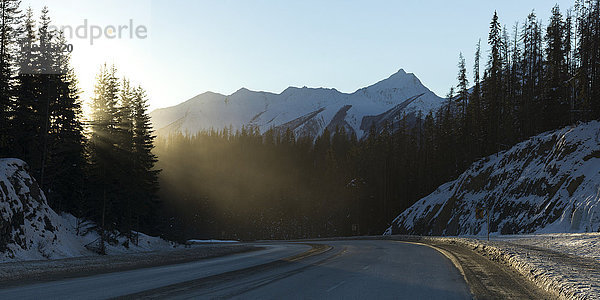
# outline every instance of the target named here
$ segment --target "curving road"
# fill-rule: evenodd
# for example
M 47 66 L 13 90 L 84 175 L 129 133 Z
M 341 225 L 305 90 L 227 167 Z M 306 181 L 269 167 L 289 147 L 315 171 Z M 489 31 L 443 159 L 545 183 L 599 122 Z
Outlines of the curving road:
M 330 298 L 449 299 L 471 299 L 471 295 L 462 275 L 448 259 L 437 251 L 427 246 L 395 241 L 375 240 L 316 241 L 312 246 L 296 243 L 281 243 L 259 244 L 264 250 L 182 264 L 156 267 L 20 286 L 0 290 L 0 299 L 38 299 L 42 298 L 101 299 L 118 297 L 133 298 L 232 298 L 255 299 Z

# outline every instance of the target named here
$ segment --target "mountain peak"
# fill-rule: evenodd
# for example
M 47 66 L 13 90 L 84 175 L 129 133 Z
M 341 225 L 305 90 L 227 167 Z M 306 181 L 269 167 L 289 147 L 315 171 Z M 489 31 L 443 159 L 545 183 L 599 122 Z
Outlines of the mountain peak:
M 388 94 L 390 93 L 394 94 L 399 93 L 406 98 L 429 92 L 429 91 L 413 73 L 408 73 L 403 69 L 401 69 L 386 79 L 380 81 L 370 86 L 357 91 L 362 93 L 375 95 L 383 93 Z
M 393 77 L 391 76 L 402 75 L 407 75 L 407 74 L 404 69 L 400 68 L 397 72 L 390 76 Z
M 422 86 L 421 82 L 418 79 L 413 73 L 408 73 L 403 70 L 405 69 L 400 69 L 399 71 L 393 74 L 388 78 L 377 83 L 376 85 L 383 83 L 386 83 L 386 87 L 390 87 L 399 88 L 404 87 L 408 85 L 418 85 Z
M 242 87 L 232 94 L 231 95 L 231 96 L 236 95 L 245 95 L 252 92 L 248 89 L 244 87 Z

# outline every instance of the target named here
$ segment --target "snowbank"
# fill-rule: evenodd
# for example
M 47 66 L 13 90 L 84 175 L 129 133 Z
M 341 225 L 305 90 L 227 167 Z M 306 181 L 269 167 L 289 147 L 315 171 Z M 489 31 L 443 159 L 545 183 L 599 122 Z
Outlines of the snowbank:
M 79 232 L 77 219 L 71 215 L 59 215 L 48 206 L 45 196 L 35 181 L 28 173 L 28 166 L 23 161 L 16 159 L 0 159 L 0 262 L 31 260 L 54 259 L 81 256 L 96 255 L 84 246 L 98 239 L 99 235 L 94 231 L 84 234 L 86 227 L 94 225 L 89 223 L 79 224 Z M 117 243 L 106 247 L 107 254 L 148 251 L 174 248 L 175 244 L 139 233 L 138 245 L 126 242 L 126 237 L 116 237 Z
M 595 260 L 600 264 L 600 233 L 556 233 L 552 234 L 519 235 L 501 236 L 492 239 L 499 241 L 508 241 L 514 244 L 537 247 L 575 256 L 583 257 Z
M 597 257 L 600 249 L 589 249 L 596 253 L 591 255 L 589 251 L 584 250 L 585 246 L 596 245 L 597 241 L 592 241 L 599 236 L 595 234 L 587 235 L 563 235 L 557 234 L 553 235 L 528 236 L 524 237 L 519 236 L 505 237 L 488 242 L 471 238 L 447 238 L 470 247 L 476 251 L 492 260 L 501 262 L 512 267 L 542 288 L 564 299 L 600 299 L 600 263 L 596 260 L 589 258 L 593 256 Z M 570 253 L 580 253 L 584 256 L 574 255 Z M 550 248 L 538 247 L 544 245 Z M 555 245 L 559 248 L 551 248 Z

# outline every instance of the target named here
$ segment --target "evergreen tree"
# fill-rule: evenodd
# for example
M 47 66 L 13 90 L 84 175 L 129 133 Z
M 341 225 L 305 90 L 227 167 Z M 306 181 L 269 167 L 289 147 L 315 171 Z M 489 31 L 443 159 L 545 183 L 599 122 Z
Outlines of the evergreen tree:
M 10 144 L 11 146 L 13 138 L 10 130 L 11 112 L 13 107 L 14 79 L 15 72 L 14 67 L 16 59 L 17 36 L 17 32 L 20 21 L 20 9 L 19 11 L 20 0 L 3 0 L 0 4 L 0 156 L 11 154 Z
M 567 124 L 569 119 L 569 108 L 567 88 L 568 72 L 567 65 L 568 49 L 565 38 L 566 32 L 566 26 L 558 5 L 552 9 L 552 15 L 545 34 L 546 46 L 545 52 L 546 54 L 544 80 L 544 130 L 554 129 Z
M 91 103 L 90 138 L 88 153 L 90 170 L 90 178 L 88 200 L 92 206 L 93 215 L 89 216 L 101 225 L 103 240 L 101 244 L 101 252 L 104 245 L 104 230 L 115 229 L 120 207 L 118 206 L 122 192 L 119 188 L 120 171 L 122 167 L 119 163 L 117 143 L 119 139 L 117 125 L 119 90 L 119 85 L 115 66 L 108 67 L 105 63 L 100 70 L 94 90 L 94 96 Z
M 136 197 L 136 187 L 134 170 L 133 137 L 134 137 L 133 112 L 132 106 L 133 102 L 133 88 L 129 80 L 124 78 L 120 85 L 118 102 L 115 112 L 115 120 L 116 124 L 113 137 L 115 146 L 113 155 L 118 167 L 115 167 L 113 176 L 117 178 L 116 182 L 118 186 L 119 194 L 117 196 L 119 200 L 115 205 L 119 207 L 118 221 L 120 232 L 128 232 L 133 228 L 134 210 L 136 209 L 132 200 Z
M 469 148 L 469 158 L 472 159 L 476 157 L 478 153 L 483 153 L 483 147 L 484 132 L 483 125 L 483 112 L 481 100 L 480 68 L 481 40 L 479 40 L 476 48 L 473 72 L 473 80 L 474 82 L 473 89 L 470 95 L 470 100 L 467 106 L 467 118 L 468 122 L 466 127 L 470 130 L 470 134 L 468 138 L 467 144 Z
M 461 149 L 456 152 L 457 156 L 458 165 L 463 166 L 469 159 L 470 154 L 468 153 L 471 149 L 466 145 L 469 141 L 469 137 L 471 134 L 471 128 L 468 127 L 470 122 L 467 113 L 467 107 L 469 104 L 469 94 L 468 83 L 469 85 L 467 74 L 465 60 L 462 54 L 460 52 L 458 67 L 459 69 L 457 78 L 458 80 L 458 95 L 457 99 L 459 102 L 458 108 L 459 108 L 458 114 L 454 117 L 458 120 L 453 122 L 457 131 L 454 135 L 458 135 L 456 142 L 460 141 Z
M 515 99 L 512 95 L 515 87 L 513 84 L 511 68 L 513 58 L 510 38 L 506 26 L 503 26 L 502 32 L 501 53 L 501 76 L 500 80 L 501 84 L 499 110 L 499 128 L 498 143 L 505 145 L 513 142 L 516 130 L 515 119 Z
M 50 31 L 50 19 L 48 15 L 48 8 L 44 7 L 41 14 L 38 31 L 39 41 L 37 63 L 39 67 L 39 92 L 38 105 L 39 109 L 37 113 L 40 120 L 38 132 L 40 132 L 37 143 L 40 145 L 40 159 L 39 175 L 38 179 L 42 189 L 45 189 L 46 183 L 45 174 L 49 148 L 48 147 L 49 133 L 52 113 L 51 108 L 55 107 L 58 100 L 58 86 L 60 80 L 58 76 L 58 61 L 56 61 L 55 48 L 55 32 Z
M 582 99 L 581 108 L 584 120 L 595 119 L 600 117 L 600 80 L 600 0 L 588 0 L 581 4 L 578 21 L 578 29 L 579 43 L 577 51 L 577 55 L 579 60 L 579 67 L 577 71 L 577 96 Z
M 136 205 L 137 213 L 135 230 L 143 229 L 152 232 L 157 229 L 153 227 L 156 219 L 156 210 L 158 206 L 157 198 L 156 194 L 159 188 L 158 177 L 160 171 L 154 167 L 157 162 L 157 158 L 153 153 L 154 143 L 155 137 L 153 133 L 151 121 L 148 111 L 147 97 L 144 89 L 139 86 L 133 90 L 132 104 L 133 120 L 133 156 L 134 160 L 133 165 L 134 175 L 137 181 L 136 198 Z
M 64 35 L 50 30 L 51 21 L 48 15 L 48 10 L 45 6 L 42 11 L 38 32 L 39 38 L 39 50 L 37 59 L 39 68 L 39 109 L 37 113 L 41 121 L 38 127 L 41 150 L 39 154 L 41 163 L 38 180 L 46 194 L 51 205 L 58 210 L 64 210 L 79 215 L 83 203 L 84 155 L 83 125 L 81 118 L 81 105 L 78 94 L 77 81 L 73 70 L 70 66 L 70 54 L 61 50 L 66 48 L 66 41 Z
M 19 41 L 20 50 L 17 60 L 18 74 L 17 78 L 16 95 L 17 100 L 14 107 L 14 116 L 12 119 L 12 125 L 15 130 L 15 148 L 14 155 L 26 161 L 34 172 L 34 176 L 38 178 L 41 165 L 41 156 L 39 155 L 42 151 L 40 142 L 41 130 L 44 120 L 41 114 L 42 108 L 42 102 L 40 96 L 40 74 L 39 61 L 38 38 L 32 9 L 28 8 L 21 30 L 23 34 Z
M 501 26 L 499 22 L 497 13 L 495 11 L 490 26 L 490 30 L 488 39 L 488 43 L 491 48 L 488 62 L 487 75 L 484 80 L 483 99 L 485 116 L 487 123 L 487 149 L 492 153 L 497 151 L 500 141 L 499 137 L 501 128 L 500 125 L 501 110 L 503 101 L 503 84 L 502 79 L 503 65 L 502 50 L 503 46 L 501 34 Z
M 523 28 L 522 33 L 523 48 L 521 66 L 521 73 L 523 77 L 523 84 L 521 102 L 520 106 L 519 123 L 523 133 L 522 137 L 528 137 L 540 131 L 541 115 L 541 100 L 542 88 L 541 88 L 543 69 L 542 43 L 541 34 L 541 26 L 538 22 L 535 13 L 531 12 L 528 16 Z
M 469 82 L 467 77 L 465 60 L 461 52 L 459 55 L 459 61 L 458 66 L 459 70 L 457 78 L 458 82 L 457 89 L 458 87 L 458 98 L 461 115 L 461 118 L 464 119 L 466 115 L 466 109 L 469 99 L 469 90 L 468 86 Z
M 507 77 L 508 87 L 507 96 L 510 100 L 511 105 L 509 108 L 511 112 L 511 117 L 510 121 L 512 124 L 513 130 L 511 138 L 509 140 L 509 144 L 523 138 L 522 120 L 519 112 L 523 109 L 523 101 L 522 96 L 523 90 L 523 77 L 521 65 L 522 56 L 522 51 L 520 42 L 519 25 L 517 21 L 513 28 L 513 35 L 511 43 L 512 50 L 510 51 L 511 55 L 510 63 L 507 67 L 509 71 Z
M 50 120 L 49 141 L 46 177 L 46 192 L 50 203 L 59 210 L 70 212 L 79 217 L 84 217 L 88 207 L 84 197 L 85 177 L 85 139 L 83 134 L 84 126 L 82 114 L 81 100 L 79 96 L 80 92 L 77 86 L 78 82 L 74 71 L 70 64 L 70 56 L 68 52 L 54 51 L 54 60 L 57 68 L 54 77 L 56 97 L 55 101 L 51 101 L 50 111 L 52 112 Z M 59 34 L 54 49 L 64 49 L 67 44 L 63 34 Z

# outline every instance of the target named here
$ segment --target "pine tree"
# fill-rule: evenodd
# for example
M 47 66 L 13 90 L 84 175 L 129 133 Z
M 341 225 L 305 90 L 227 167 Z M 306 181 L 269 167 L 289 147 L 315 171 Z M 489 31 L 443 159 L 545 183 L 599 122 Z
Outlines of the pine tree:
M 577 102 L 575 97 L 576 93 L 576 87 L 575 74 L 577 66 L 575 56 L 575 49 L 574 44 L 576 44 L 576 36 L 574 33 L 575 28 L 573 18 L 573 11 L 569 9 L 566 16 L 565 23 L 565 51 L 567 55 L 566 60 L 567 75 L 568 79 L 566 84 L 567 86 L 567 96 L 569 107 L 569 121 L 572 125 L 576 120 L 576 107 L 578 107 Z
M 594 102 L 593 106 L 594 118 L 596 119 L 600 119 L 600 0 L 595 0 L 592 5 L 592 9 L 589 17 L 591 25 L 591 51 L 589 67 L 591 68 L 590 75 L 590 97 Z
M 457 89 L 458 87 L 458 98 L 460 110 L 462 116 L 461 117 L 463 120 L 466 116 L 466 109 L 469 99 L 469 95 L 468 86 L 469 82 L 467 77 L 465 60 L 461 52 L 459 55 L 459 61 L 458 66 L 459 70 L 457 78 L 458 82 Z
M 154 167 L 157 162 L 157 158 L 152 151 L 154 147 L 154 141 L 156 137 L 153 133 L 151 121 L 148 111 L 147 97 L 144 89 L 139 86 L 133 90 L 132 106 L 133 116 L 133 156 L 134 160 L 133 165 L 134 174 L 138 184 L 136 191 L 136 204 L 137 212 L 135 230 L 143 229 L 151 232 L 155 230 L 154 225 L 156 222 L 156 212 L 158 205 L 157 193 L 159 188 L 158 177 L 160 171 Z
M 453 134 L 458 137 L 455 140 L 458 148 L 458 141 L 460 141 L 461 148 L 460 151 L 456 151 L 458 164 L 462 166 L 464 164 L 469 160 L 469 153 L 470 149 L 467 145 L 471 131 L 468 125 L 470 121 L 467 114 L 467 109 L 469 98 L 468 81 L 465 60 L 461 52 L 460 54 L 458 66 L 459 70 L 457 78 L 458 80 L 458 95 L 457 99 L 459 102 L 458 106 L 459 110 L 457 114 L 454 118 L 457 119 L 454 123 L 456 130 Z
M 519 30 L 519 24 L 517 21 L 513 28 L 513 34 L 511 44 L 512 49 L 511 52 L 511 61 L 508 67 L 509 69 L 508 78 L 507 78 L 509 89 L 507 97 L 511 99 L 511 123 L 512 121 L 514 131 L 509 142 L 510 143 L 523 139 L 523 125 L 520 113 L 523 108 L 522 106 L 523 102 L 522 96 L 523 92 L 523 77 L 521 65 L 522 61 L 522 53 Z
M 502 32 L 501 53 L 501 79 L 500 77 L 501 86 L 500 97 L 501 101 L 499 105 L 499 135 L 498 137 L 499 143 L 506 145 L 514 142 L 516 129 L 515 122 L 515 99 L 513 96 L 514 88 L 512 76 L 513 76 L 511 67 L 513 58 L 510 38 L 506 26 L 503 26 Z
M 468 122 L 467 127 L 471 133 L 468 137 L 467 145 L 469 145 L 469 158 L 472 159 L 476 157 L 481 153 L 483 153 L 483 142 L 484 138 L 483 121 L 483 112 L 481 100 L 480 66 L 481 44 L 481 40 L 479 40 L 477 44 L 475 55 L 473 71 L 473 82 L 474 80 L 473 90 L 470 96 L 470 100 L 467 106 L 467 118 Z
M 79 217 L 84 217 L 89 207 L 84 198 L 85 178 L 85 141 L 83 133 L 84 129 L 80 93 L 77 86 L 78 82 L 74 71 L 70 64 L 70 57 L 69 52 L 53 51 L 56 68 L 54 78 L 56 97 L 55 101 L 51 101 L 50 109 L 51 113 L 46 178 L 46 192 L 49 200 L 58 210 L 70 212 Z M 67 45 L 63 34 L 59 34 L 57 39 L 54 43 L 54 49 L 64 49 Z
M 483 92 L 483 100 L 487 125 L 487 149 L 490 153 L 497 152 L 500 141 L 499 137 L 501 128 L 500 124 L 501 112 L 503 101 L 503 82 L 502 80 L 503 64 L 502 52 L 503 46 L 501 34 L 501 26 L 498 20 L 498 16 L 495 11 L 490 26 L 490 30 L 488 39 L 488 43 L 491 48 L 488 62 L 487 75 L 484 80 Z
M 547 46 L 545 50 L 546 55 L 544 79 L 544 126 L 543 130 L 549 130 L 558 128 L 567 124 L 569 117 L 569 108 L 567 88 L 568 73 L 567 64 L 568 51 L 565 40 L 565 24 L 558 5 L 552 9 L 552 15 L 548 26 L 546 32 L 545 38 Z
M 592 119 L 596 119 L 600 117 L 600 80 L 600 0 L 588 0 L 581 4 L 578 21 L 578 29 L 579 43 L 577 51 L 577 55 L 579 60 L 579 67 L 577 71 L 577 96 L 582 99 L 582 107 L 583 118 L 587 120 Z
M 543 69 L 542 41 L 541 36 L 541 26 L 538 22 L 535 13 L 531 12 L 528 16 L 522 30 L 523 51 L 520 65 L 523 78 L 522 94 L 520 107 L 519 122 L 522 132 L 522 137 L 528 137 L 540 131 L 541 115 L 541 100 L 542 88 L 541 88 Z
M 114 129 L 114 142 L 115 146 L 113 155 L 118 166 L 114 169 L 119 192 L 118 196 L 119 200 L 118 204 L 120 213 L 118 217 L 119 229 L 123 232 L 130 232 L 133 226 L 133 212 L 135 209 L 132 199 L 136 196 L 136 189 L 134 169 L 133 144 L 134 130 L 133 119 L 134 115 L 132 107 L 133 103 L 133 89 L 129 80 L 124 78 L 121 83 L 119 93 L 119 98 L 115 113 L 116 126 Z
M 29 7 L 26 16 L 20 30 L 24 33 L 19 42 L 20 50 L 17 59 L 18 74 L 17 78 L 16 95 L 17 100 L 15 102 L 12 121 L 12 125 L 15 130 L 14 138 L 17 149 L 14 151 L 15 156 L 26 161 L 34 172 L 34 176 L 38 178 L 41 165 L 41 160 L 39 154 L 41 150 L 40 138 L 41 134 L 40 125 L 44 122 L 41 116 L 40 79 L 38 40 L 33 12 Z
M 20 0 L 3 0 L 0 4 L 0 156 L 12 154 L 10 148 L 13 138 L 10 130 L 11 112 L 13 106 L 14 80 L 15 72 L 14 67 L 16 59 L 17 35 L 18 26 L 20 22 L 20 12 L 19 10 Z
M 49 153 L 48 144 L 51 119 L 51 108 L 55 106 L 58 99 L 58 91 L 59 77 L 57 76 L 59 66 L 56 58 L 54 45 L 55 33 L 50 30 L 50 19 L 48 15 L 48 8 L 44 7 L 41 14 L 38 31 L 39 41 L 39 51 L 37 59 L 39 68 L 39 92 L 38 105 L 39 109 L 37 113 L 40 120 L 38 131 L 40 132 L 38 144 L 40 145 L 40 166 L 38 179 L 42 189 L 45 189 L 46 183 L 46 166 Z
M 48 10 L 45 6 L 42 11 L 38 30 L 39 44 L 37 56 L 39 95 L 37 115 L 40 121 L 37 127 L 40 150 L 38 154 L 41 164 L 39 170 L 34 170 L 39 174 L 38 181 L 48 197 L 50 205 L 59 210 L 64 210 L 79 215 L 81 206 L 83 201 L 83 186 L 85 161 L 83 155 L 83 125 L 81 119 L 81 105 L 78 94 L 77 81 L 73 70 L 70 66 L 70 54 L 61 50 L 66 48 L 66 41 L 63 34 L 51 30 L 51 23 Z
M 88 199 L 93 206 L 91 218 L 100 224 L 102 240 L 100 244 L 100 252 L 104 252 L 105 230 L 116 229 L 118 217 L 120 213 L 119 208 L 120 196 L 122 192 L 119 188 L 119 171 L 122 166 L 119 165 L 117 144 L 118 138 L 117 121 L 118 111 L 119 85 L 115 66 L 108 67 L 105 63 L 101 68 L 98 75 L 91 104 L 90 135 L 90 141 L 88 145 L 89 167 L 89 174 L 90 178 Z

